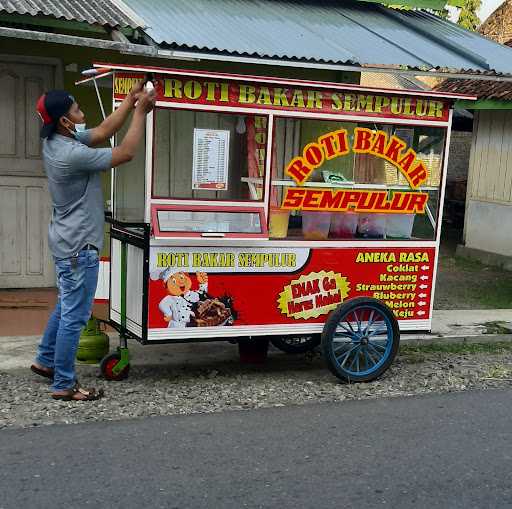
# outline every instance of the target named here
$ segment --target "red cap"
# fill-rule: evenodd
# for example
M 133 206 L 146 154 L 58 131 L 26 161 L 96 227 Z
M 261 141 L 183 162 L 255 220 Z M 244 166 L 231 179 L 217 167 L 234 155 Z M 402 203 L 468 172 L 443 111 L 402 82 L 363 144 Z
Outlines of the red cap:
M 48 112 L 47 111 L 45 106 L 45 102 L 46 94 L 43 94 L 38 100 L 37 102 L 36 109 L 43 123 L 43 125 L 48 125 L 48 124 L 52 123 L 52 119 Z
M 38 99 L 36 106 L 36 110 L 42 121 L 43 125 L 40 134 L 41 138 L 48 138 L 56 129 L 59 118 L 67 113 L 75 100 L 69 93 L 63 90 L 52 90 L 44 94 Z

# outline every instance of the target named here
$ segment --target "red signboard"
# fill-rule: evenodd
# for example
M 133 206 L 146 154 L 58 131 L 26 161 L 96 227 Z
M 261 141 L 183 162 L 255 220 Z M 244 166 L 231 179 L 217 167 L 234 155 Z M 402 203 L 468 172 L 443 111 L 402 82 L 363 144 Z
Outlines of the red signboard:
M 449 114 L 449 103 L 438 98 L 386 94 L 378 92 L 358 90 L 336 90 L 294 85 L 286 86 L 275 84 L 223 80 L 219 78 L 205 78 L 189 76 L 175 76 L 168 74 L 155 74 L 154 79 L 156 83 L 157 101 L 181 104 L 193 104 L 225 107 L 309 112 L 345 116 L 357 116 L 380 117 L 390 119 L 397 118 L 414 120 L 447 122 Z M 144 75 L 139 73 L 116 73 L 114 77 L 114 99 L 123 99 L 137 81 L 144 79 Z
M 152 247 L 150 255 L 151 278 L 149 292 L 149 329 L 213 326 L 250 326 L 280 324 L 324 323 L 328 314 L 342 302 L 354 297 L 367 296 L 379 299 L 391 308 L 397 319 L 406 321 L 429 319 L 435 255 L 435 248 L 310 248 Z

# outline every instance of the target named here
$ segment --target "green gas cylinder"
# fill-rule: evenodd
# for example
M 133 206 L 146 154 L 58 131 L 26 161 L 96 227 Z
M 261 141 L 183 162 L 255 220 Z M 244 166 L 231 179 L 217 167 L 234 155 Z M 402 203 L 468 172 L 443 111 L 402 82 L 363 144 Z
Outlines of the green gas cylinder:
M 109 350 L 109 336 L 101 329 L 99 320 L 93 316 L 91 317 L 85 326 L 81 334 L 77 354 L 77 360 L 84 363 L 95 364 L 108 354 Z

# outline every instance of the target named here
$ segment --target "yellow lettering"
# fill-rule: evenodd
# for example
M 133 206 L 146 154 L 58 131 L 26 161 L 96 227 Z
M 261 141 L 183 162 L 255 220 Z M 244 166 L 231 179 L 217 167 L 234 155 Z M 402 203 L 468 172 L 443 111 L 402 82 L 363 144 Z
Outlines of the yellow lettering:
M 165 97 L 181 99 L 182 97 L 182 81 L 175 79 L 165 79 L 164 82 L 164 95 Z
M 206 100 L 211 102 L 215 101 L 215 97 L 216 89 L 218 88 L 219 84 L 214 82 L 206 82 L 205 84 L 207 88 L 207 91 Z
M 298 108 L 306 108 L 305 104 L 304 97 L 302 90 L 295 90 L 291 101 L 290 106 Z
M 289 106 L 289 102 L 287 97 L 286 96 L 286 90 L 281 88 L 276 88 L 274 91 L 274 106 L 288 107 Z
M 257 104 L 266 105 L 272 105 L 272 103 L 270 95 L 270 91 L 268 87 L 260 87 L 260 89 L 258 97 L 256 101 Z
M 373 113 L 373 106 L 374 96 L 372 95 L 358 95 L 357 97 L 357 101 L 356 110 L 359 111 L 364 110 L 369 113 Z
M 441 118 L 443 114 L 443 103 L 440 101 L 432 100 L 429 105 L 429 109 L 428 116 Z
M 223 102 L 228 102 L 229 100 L 229 84 L 227 83 L 221 83 L 221 92 L 220 101 Z
M 318 109 L 322 109 L 323 105 L 322 101 L 323 97 L 321 92 L 315 91 L 308 91 L 307 94 L 307 108 L 311 109 L 315 108 Z
M 243 104 L 251 104 L 255 102 L 256 101 L 256 97 L 255 92 L 256 90 L 254 86 L 249 85 L 245 85 L 241 84 L 240 87 L 239 102 Z
M 344 103 L 343 108 L 346 111 L 355 111 L 355 107 L 356 97 L 354 94 L 346 94 L 344 99 Z
M 332 109 L 336 111 L 338 111 L 342 109 L 343 105 L 342 101 L 338 94 L 334 93 L 331 95 L 332 103 Z

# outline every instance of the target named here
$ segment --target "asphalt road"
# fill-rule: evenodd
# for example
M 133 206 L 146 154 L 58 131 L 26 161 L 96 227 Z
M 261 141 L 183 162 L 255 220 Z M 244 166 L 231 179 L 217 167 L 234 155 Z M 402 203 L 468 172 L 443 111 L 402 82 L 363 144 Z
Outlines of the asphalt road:
M 27 430 L 5 430 L 0 432 L 0 508 L 186 508 L 313 508 L 317 509 L 340 508 L 512 508 L 512 390 L 502 391 L 469 392 L 419 397 L 372 400 L 185 416 L 162 417 L 120 422 L 52 426 Z

